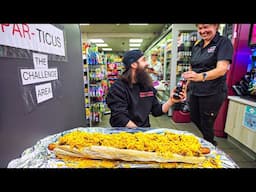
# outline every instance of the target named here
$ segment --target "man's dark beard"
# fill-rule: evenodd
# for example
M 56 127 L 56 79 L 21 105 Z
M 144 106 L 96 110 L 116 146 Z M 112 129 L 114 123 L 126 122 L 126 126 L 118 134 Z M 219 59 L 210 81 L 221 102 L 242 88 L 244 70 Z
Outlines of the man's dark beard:
M 148 72 L 145 71 L 145 69 L 138 68 L 136 71 L 136 76 L 135 74 L 136 80 L 136 82 L 141 86 L 144 88 L 151 87 L 153 86 L 152 79 L 148 73 Z

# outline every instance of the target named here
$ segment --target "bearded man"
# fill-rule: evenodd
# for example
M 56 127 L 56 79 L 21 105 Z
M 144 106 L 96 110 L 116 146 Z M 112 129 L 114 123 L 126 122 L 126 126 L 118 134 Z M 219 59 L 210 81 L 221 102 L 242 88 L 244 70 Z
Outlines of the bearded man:
M 111 111 L 110 123 L 112 127 L 126 127 L 130 128 L 143 127 L 150 127 L 149 115 L 150 113 L 154 116 L 158 116 L 162 115 L 167 112 L 171 106 L 175 103 L 180 102 L 185 99 L 185 94 L 181 92 L 181 99 L 177 100 L 172 97 L 175 90 L 176 89 L 172 90 L 171 95 L 167 102 L 163 104 L 160 103 L 156 97 L 157 91 L 153 86 L 151 78 L 147 71 L 148 63 L 144 54 L 141 50 L 133 50 L 125 53 L 122 61 L 125 67 L 125 70 L 118 80 L 110 87 L 106 100 L 107 104 Z

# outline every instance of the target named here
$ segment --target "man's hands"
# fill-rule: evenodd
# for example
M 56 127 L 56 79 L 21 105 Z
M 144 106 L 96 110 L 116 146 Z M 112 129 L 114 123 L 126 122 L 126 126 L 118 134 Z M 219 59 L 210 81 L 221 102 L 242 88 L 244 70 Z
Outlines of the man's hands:
M 180 97 L 180 99 L 174 99 L 173 96 L 176 90 L 176 88 L 175 88 L 171 91 L 169 99 L 168 98 L 167 102 L 162 105 L 162 110 L 164 113 L 168 112 L 169 108 L 175 103 L 178 103 L 183 101 L 187 98 L 186 97 L 185 89 L 182 90 L 179 95 Z
M 126 125 L 126 127 L 131 128 L 137 128 L 138 126 L 132 121 L 130 119 Z
M 180 99 L 175 99 L 173 96 L 176 91 L 176 88 L 175 88 L 171 91 L 170 98 L 169 98 L 172 102 L 173 103 L 178 103 L 183 101 L 186 100 L 187 96 L 187 94 L 185 90 L 185 88 L 183 88 L 181 92 L 179 92 Z

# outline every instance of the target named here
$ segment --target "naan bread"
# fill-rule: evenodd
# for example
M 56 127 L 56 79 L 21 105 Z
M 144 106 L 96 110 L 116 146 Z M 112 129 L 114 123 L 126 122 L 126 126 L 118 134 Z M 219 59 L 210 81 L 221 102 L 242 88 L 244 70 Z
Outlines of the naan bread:
M 166 162 L 180 162 L 196 164 L 202 163 L 206 158 L 203 156 L 198 157 L 192 156 L 184 156 L 176 154 L 173 154 L 172 157 L 171 157 L 167 159 L 162 157 L 155 152 L 150 152 L 142 151 L 127 149 L 120 149 L 112 147 L 102 146 L 95 146 L 85 147 L 79 150 L 75 148 L 71 148 L 70 146 L 66 145 L 56 145 L 56 146 L 53 150 L 57 156 L 60 155 L 64 155 L 74 157 L 82 157 L 90 159 L 104 159 L 115 160 L 132 161 L 153 162 L 165 163 Z
M 79 157 L 87 159 L 112 160 L 120 160 L 130 162 L 154 162 L 159 163 L 178 162 L 196 164 L 200 164 L 206 160 L 205 154 L 211 151 L 207 147 L 207 150 L 202 147 L 198 139 L 192 135 L 177 134 L 166 132 L 163 134 L 145 134 L 141 132 L 132 134 L 123 132 L 115 134 L 91 133 L 76 131 L 62 136 L 54 143 L 49 144 L 48 149 L 50 150 L 54 150 L 56 156 Z

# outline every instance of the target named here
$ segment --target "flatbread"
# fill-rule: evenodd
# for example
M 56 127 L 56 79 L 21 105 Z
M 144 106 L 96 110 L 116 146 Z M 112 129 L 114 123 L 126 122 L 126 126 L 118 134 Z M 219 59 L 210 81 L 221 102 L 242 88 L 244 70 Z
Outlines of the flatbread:
M 54 152 L 56 155 L 57 156 L 61 155 L 73 157 L 84 157 L 84 155 L 82 154 L 77 154 L 76 152 L 72 152 L 70 151 L 64 150 L 58 147 L 56 147 L 55 149 L 54 147 Z
M 196 164 L 202 163 L 206 158 L 207 157 L 202 156 L 198 157 L 192 156 L 184 156 L 176 154 L 173 154 L 172 157 L 167 159 L 162 157 L 155 152 L 150 152 L 142 151 L 127 149 L 120 149 L 112 147 L 104 146 L 95 146 L 85 147 L 81 149 L 72 148 L 68 145 L 56 145 L 56 146 L 53 151 L 54 151 L 56 155 L 61 154 L 61 155 L 65 155 L 73 157 L 82 157 L 92 159 L 104 159 L 115 160 L 132 161 L 153 162 L 165 163 L 170 162 L 180 162 Z

